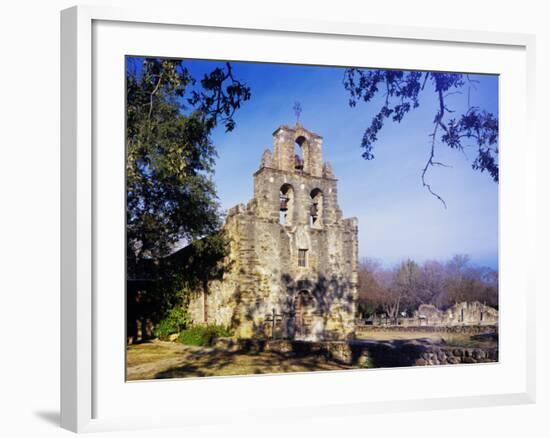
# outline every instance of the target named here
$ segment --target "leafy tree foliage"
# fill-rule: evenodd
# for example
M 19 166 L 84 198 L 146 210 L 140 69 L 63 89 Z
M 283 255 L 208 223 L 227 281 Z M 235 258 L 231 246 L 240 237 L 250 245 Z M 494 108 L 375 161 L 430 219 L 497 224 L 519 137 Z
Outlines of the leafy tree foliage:
M 220 280 L 230 266 L 230 262 L 224 259 L 229 253 L 229 248 L 230 242 L 228 236 L 221 230 L 213 234 L 194 241 L 192 243 L 164 259 L 162 263 L 161 277 L 168 289 L 177 286 L 184 289 L 190 293 L 202 291 L 203 292 L 208 292 L 208 282 L 212 280 Z
M 190 320 L 187 308 L 191 296 L 201 293 L 208 293 L 208 280 L 219 280 L 231 265 L 225 258 L 228 253 L 230 241 L 222 230 L 216 233 L 194 241 L 183 248 L 160 260 L 145 259 L 133 266 L 133 271 L 129 272 L 127 288 L 127 320 L 129 336 L 137 337 L 137 327 L 138 321 L 142 328 L 148 324 L 154 325 L 154 335 L 166 340 L 171 333 L 176 333 L 187 327 Z M 146 334 L 142 334 L 142 339 L 146 338 Z
M 162 340 L 168 340 L 171 334 L 179 333 L 187 327 L 189 320 L 187 308 L 183 306 L 176 306 L 168 311 L 166 317 L 160 321 L 161 322 L 154 327 L 154 336 Z
M 143 259 L 158 259 L 167 255 L 175 243 L 183 239 L 190 241 L 216 232 L 221 225 L 215 188 L 211 178 L 216 152 L 211 140 L 211 132 L 220 122 L 228 132 L 235 128 L 234 113 L 250 96 L 250 89 L 235 78 L 229 62 L 222 68 L 216 68 L 199 81 L 193 78 L 181 60 L 146 58 L 136 68 L 127 70 L 127 251 L 129 262 L 139 263 Z
M 130 61 L 127 71 L 126 169 L 127 209 L 127 272 L 128 332 L 130 336 L 137 336 L 137 326 L 157 325 L 157 335 L 167 336 L 171 331 L 184 329 L 188 318 L 184 308 L 189 296 L 196 288 L 204 286 L 208 280 L 222 275 L 224 258 L 227 253 L 229 241 L 221 230 L 222 220 L 214 184 L 211 178 L 217 151 L 211 139 L 212 130 L 221 124 L 227 132 L 235 128 L 234 114 L 251 96 L 250 89 L 234 77 L 231 64 L 216 68 L 199 80 L 194 78 L 181 60 L 154 58 L 135 58 Z M 174 253 L 175 245 L 182 242 L 190 243 L 184 248 Z
M 428 86 L 432 88 L 436 95 L 438 104 L 433 121 L 433 129 L 431 133 L 431 146 L 425 166 L 422 170 L 421 177 L 423 186 L 446 206 L 445 201 L 431 187 L 426 178 L 427 170 L 433 166 L 446 166 L 435 158 L 436 146 L 438 142 L 463 153 L 468 141 L 473 141 L 477 150 L 476 155 L 471 164 L 472 168 L 481 172 L 487 172 L 494 181 L 498 183 L 498 119 L 494 114 L 473 106 L 469 107 L 464 114 L 454 115 L 454 111 L 447 106 L 447 97 L 460 92 L 467 82 L 472 82 L 467 74 L 449 73 L 349 68 L 344 72 L 344 87 L 349 93 L 349 105 L 354 108 L 358 102 L 371 102 L 376 96 L 381 95 L 383 103 L 364 133 L 361 144 L 363 150 L 363 158 L 370 160 L 374 159 L 374 146 L 387 119 L 399 123 L 412 110 L 419 107 L 422 91 Z

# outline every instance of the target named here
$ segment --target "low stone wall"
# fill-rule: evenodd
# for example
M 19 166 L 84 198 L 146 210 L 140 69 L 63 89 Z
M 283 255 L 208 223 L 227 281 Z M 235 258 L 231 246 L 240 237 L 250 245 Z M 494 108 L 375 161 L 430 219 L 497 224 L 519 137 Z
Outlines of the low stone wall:
M 498 348 L 470 348 L 446 346 L 432 343 L 426 340 L 415 340 L 413 341 L 396 341 L 388 342 L 374 341 L 370 342 L 352 341 L 348 343 L 340 343 L 327 346 L 331 358 L 350 365 L 366 365 L 372 367 L 393 367 L 469 363 L 498 362 Z
M 442 326 L 411 326 L 389 325 L 378 326 L 372 325 L 361 325 L 357 324 L 355 328 L 355 336 L 360 339 L 363 336 L 367 336 L 371 332 L 391 332 L 395 331 L 410 332 L 443 333 L 475 334 L 486 333 L 498 333 L 498 325 L 464 325 Z
M 397 317 L 398 323 L 394 325 L 417 327 L 437 326 L 474 325 L 498 325 L 498 310 L 494 308 L 477 301 L 456 303 L 445 310 L 441 310 L 432 304 L 421 304 L 411 317 L 401 316 Z M 373 315 L 367 319 L 374 325 L 387 325 L 393 322 L 384 314 L 380 315 Z
M 415 360 L 415 365 L 443 365 L 448 364 L 471 363 L 498 362 L 498 349 L 496 348 L 487 349 L 475 348 L 463 348 L 443 347 L 424 352 L 419 359 Z
M 258 353 L 265 351 L 280 354 L 282 358 L 316 355 L 352 366 L 363 367 L 393 367 L 477 363 L 498 361 L 498 348 L 476 348 L 454 347 L 441 344 L 437 344 L 425 339 L 401 341 L 341 341 L 313 342 L 281 340 L 240 339 L 220 338 L 213 343 L 215 348 L 236 352 Z

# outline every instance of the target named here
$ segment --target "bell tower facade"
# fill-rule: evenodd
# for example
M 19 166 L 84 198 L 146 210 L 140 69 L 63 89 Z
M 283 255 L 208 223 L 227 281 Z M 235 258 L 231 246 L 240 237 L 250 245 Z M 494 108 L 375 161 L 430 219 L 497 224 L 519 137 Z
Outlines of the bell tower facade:
M 263 152 L 259 169 L 254 173 L 254 198 L 246 205 L 238 205 L 229 211 L 225 228 L 231 238 L 230 270 L 223 280 L 212 285 L 208 308 L 214 310 L 210 321 L 200 321 L 200 309 L 197 308 L 198 322 L 214 322 L 231 326 L 239 337 L 262 337 L 317 341 L 322 340 L 347 339 L 353 337 L 357 295 L 358 235 L 356 218 L 344 219 L 338 205 L 336 180 L 329 162 L 323 162 L 323 138 L 298 124 L 293 127 L 283 125 L 273 132 L 273 152 L 268 149 Z
M 305 129 L 299 124 L 294 127 L 280 126 L 273 134 L 274 151 L 272 156 L 270 150 L 266 150 L 263 155 L 260 169 L 254 175 L 254 198 L 260 215 L 266 219 L 279 221 L 281 224 L 289 226 L 308 225 L 320 229 L 324 226 L 334 225 L 343 215 L 337 204 L 337 183 L 329 163 L 324 163 L 322 153 L 322 137 Z

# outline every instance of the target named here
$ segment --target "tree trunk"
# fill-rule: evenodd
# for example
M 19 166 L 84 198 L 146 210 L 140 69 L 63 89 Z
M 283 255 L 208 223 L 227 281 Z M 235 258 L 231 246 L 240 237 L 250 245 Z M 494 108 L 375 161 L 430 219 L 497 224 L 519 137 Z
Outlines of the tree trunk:
M 208 280 L 206 277 L 203 282 L 203 288 L 202 286 L 203 292 L 203 315 L 204 323 L 208 325 L 208 303 L 207 299 L 208 291 Z

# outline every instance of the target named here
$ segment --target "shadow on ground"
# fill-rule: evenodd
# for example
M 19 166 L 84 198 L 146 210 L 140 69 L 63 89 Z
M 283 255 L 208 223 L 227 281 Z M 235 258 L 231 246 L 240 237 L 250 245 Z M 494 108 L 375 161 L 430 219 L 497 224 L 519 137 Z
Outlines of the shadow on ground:
M 34 413 L 38 418 L 39 418 L 45 422 L 55 426 L 59 426 L 60 424 L 60 413 L 57 411 L 38 411 Z
M 326 358 L 321 355 L 297 355 L 292 352 L 287 353 L 262 351 L 258 352 L 228 351 L 213 349 L 212 350 L 193 353 L 186 356 L 185 362 L 178 366 L 156 373 L 152 378 L 158 379 L 192 377 L 217 376 L 277 373 L 296 372 L 349 369 L 353 367 Z
M 138 380 L 240 375 L 339 370 L 363 368 L 385 368 L 466 363 L 498 362 L 498 341 L 488 336 L 478 340 L 476 346 L 451 345 L 442 339 L 425 338 L 407 339 L 336 341 L 314 342 L 278 340 L 236 340 L 229 338 L 220 338 L 213 347 L 199 347 L 158 341 L 128 346 L 128 380 Z

